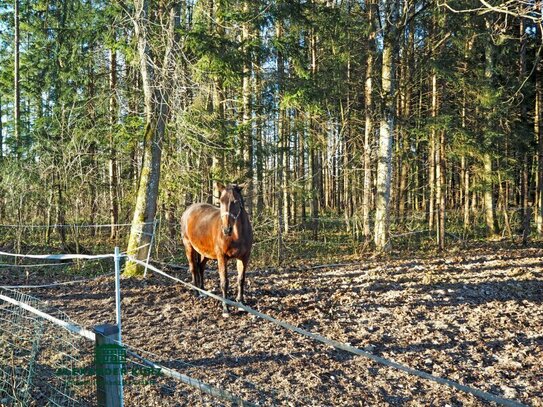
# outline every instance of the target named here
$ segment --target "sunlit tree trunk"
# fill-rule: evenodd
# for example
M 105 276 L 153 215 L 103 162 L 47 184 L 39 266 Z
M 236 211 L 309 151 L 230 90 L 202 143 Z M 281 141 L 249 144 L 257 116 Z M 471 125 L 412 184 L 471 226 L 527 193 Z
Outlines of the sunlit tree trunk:
M 445 130 L 440 127 L 437 122 L 440 107 L 439 79 L 435 68 L 432 77 L 432 116 L 434 123 L 432 134 L 434 145 L 435 187 L 436 228 L 436 239 L 439 250 L 443 250 L 445 245 L 445 211 L 446 199 L 445 195 L 446 191 L 445 156 Z M 441 27 L 441 23 L 435 22 L 434 27 L 436 34 L 441 32 L 437 27 Z M 441 47 L 438 46 L 432 51 L 437 54 Z M 436 19 L 441 17 L 435 16 Z M 436 59 L 437 55 L 433 57 Z
M 463 190 L 463 227 L 464 231 L 468 230 L 470 226 L 470 202 L 469 198 L 470 192 L 470 178 L 469 159 L 464 153 L 461 157 L 461 174 Z M 462 84 L 461 125 L 462 129 L 466 129 L 467 104 L 466 85 L 466 79 L 464 78 Z M 468 51 L 470 51 L 472 42 L 469 40 L 465 47 L 464 54 L 464 59 L 462 63 L 462 73 L 465 78 L 468 73 Z
M 377 251 L 386 251 L 389 247 L 389 228 L 390 196 L 392 169 L 392 145 L 394 137 L 395 113 L 395 103 L 394 99 L 395 83 L 394 45 L 396 41 L 396 24 L 398 13 L 398 4 L 394 1 L 387 1 L 385 5 L 386 12 L 385 17 L 387 21 L 383 34 L 382 69 L 381 74 L 382 102 L 382 110 L 380 122 L 379 143 L 377 157 L 376 207 L 374 240 Z
M 168 19 L 167 35 L 165 47 L 160 58 L 151 48 L 149 26 L 153 22 L 149 20 L 149 0 L 134 0 L 136 14 L 134 19 L 135 31 L 138 42 L 138 49 L 145 104 L 145 117 L 146 121 L 144 139 L 143 159 L 127 253 L 141 260 L 146 259 L 149 251 L 157 208 L 161 164 L 162 150 L 169 111 L 169 93 L 168 72 L 172 59 L 172 49 L 175 39 L 175 29 L 179 22 L 173 7 L 169 10 L 153 10 L 153 14 L 163 12 L 162 16 Z M 125 269 L 125 275 L 137 275 L 142 273 L 142 268 L 131 261 L 127 261 Z
M 3 116 L 2 103 L 2 99 L 0 94 L 0 162 L 3 160 L 4 156 L 3 148 L 4 144 L 3 131 L 3 123 L 1 119 Z
M 112 49 L 109 51 L 110 55 L 110 76 L 109 80 L 110 90 L 109 108 L 110 132 L 109 149 L 110 147 L 109 168 L 109 187 L 110 209 L 110 221 L 112 225 L 110 231 L 110 237 L 114 240 L 117 236 L 117 227 L 119 210 L 118 209 L 118 199 L 117 190 L 118 186 L 117 177 L 117 163 L 115 143 L 115 133 L 117 122 L 117 98 L 116 94 L 117 88 L 117 62 L 116 51 Z
M 211 192 L 208 202 L 218 206 L 219 204 L 219 196 L 218 181 L 225 181 L 226 173 L 225 162 L 226 136 L 226 115 L 225 111 L 226 97 L 224 82 L 224 77 L 220 74 L 215 76 L 210 87 L 210 98 L 209 111 L 216 117 L 216 121 L 218 125 L 215 129 L 214 140 L 216 144 L 219 148 L 214 151 L 210 161 L 211 167 L 211 178 L 210 182 Z M 210 0 L 208 4 L 208 30 L 221 39 L 225 39 L 225 26 L 223 17 L 224 5 L 224 0 Z M 228 181 L 234 181 L 229 179 Z
M 251 51 L 249 47 L 250 35 L 251 34 L 250 23 L 246 20 L 242 26 L 242 37 L 244 52 L 242 87 L 242 107 L 243 115 L 242 119 L 244 144 L 243 158 L 245 169 L 245 176 L 247 184 L 246 189 L 247 194 L 246 204 L 246 208 L 249 214 L 252 215 L 253 201 L 253 133 L 252 128 L 251 77 L 251 68 L 252 62 Z M 245 18 L 249 20 L 250 0 L 244 0 L 243 7 Z
M 306 192 L 305 171 L 306 164 L 305 161 L 305 142 L 306 138 L 305 133 L 306 129 L 300 129 L 298 132 L 298 149 L 299 153 L 298 160 L 298 175 L 301 182 L 300 205 L 300 212 L 301 220 L 302 224 L 305 224 L 307 215 L 306 212 L 306 201 L 305 196 Z
M 483 168 L 484 180 L 483 200 L 485 211 L 485 219 L 488 235 L 495 235 L 498 231 L 495 213 L 493 173 L 493 169 L 492 156 L 489 150 L 490 146 L 483 152 Z M 491 38 L 487 38 L 485 41 L 485 77 L 489 83 L 492 83 L 493 75 L 493 47 Z M 491 123 L 487 123 L 487 129 L 489 129 L 495 124 Z M 490 32 L 490 21 L 486 21 L 487 28 Z
M 372 187 L 371 153 L 373 126 L 373 73 L 376 29 L 375 20 L 377 18 L 376 5 L 375 0 L 369 0 L 366 5 L 367 9 L 368 20 L 370 25 L 370 30 L 367 41 L 368 45 L 367 54 L 365 64 L 366 69 L 365 78 L 364 99 L 365 105 L 364 112 L 365 116 L 363 164 L 363 186 L 362 209 L 362 215 L 363 233 L 365 241 L 369 242 L 371 238 L 370 218 Z
M 20 157 L 21 150 L 20 119 L 20 46 L 20 23 L 19 0 L 14 0 L 14 114 L 14 129 L 15 151 L 17 157 Z
M 543 114 L 543 105 L 542 107 L 543 99 L 542 88 L 543 64 L 540 58 L 537 62 L 536 73 L 536 85 L 534 115 L 534 131 L 537 142 L 538 162 L 538 188 L 537 192 L 538 196 L 538 204 L 537 231 L 539 235 L 543 234 L 543 130 L 542 126 Z M 543 34 L 538 29 L 540 37 Z
M 310 123 L 309 127 L 310 131 L 309 165 L 310 177 L 310 190 L 311 198 L 310 203 L 311 223 L 313 238 L 317 240 L 318 232 L 319 204 L 319 194 L 318 161 L 318 152 L 316 146 L 317 132 L 316 119 L 313 117 L 314 113 L 310 113 Z M 310 64 L 311 76 L 314 81 L 316 80 L 317 66 L 317 42 L 315 30 L 311 29 L 309 34 L 311 66 Z
M 254 88 L 258 97 L 256 109 L 255 132 L 256 130 L 256 188 L 252 189 L 256 192 L 256 208 L 257 216 L 263 216 L 264 206 L 264 196 L 265 190 L 263 182 L 264 161 L 263 152 L 263 129 L 262 106 L 262 97 L 261 63 L 259 62 L 254 77 L 255 84 Z

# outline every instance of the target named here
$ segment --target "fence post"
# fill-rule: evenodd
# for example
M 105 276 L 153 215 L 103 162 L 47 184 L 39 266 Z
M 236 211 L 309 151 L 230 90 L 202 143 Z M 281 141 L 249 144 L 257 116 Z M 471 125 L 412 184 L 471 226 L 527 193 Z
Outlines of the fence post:
M 147 276 L 147 272 L 148 268 L 147 266 L 149 263 L 150 258 L 153 245 L 155 237 L 157 225 L 157 222 L 158 218 L 155 218 L 153 224 L 153 231 L 150 242 L 147 257 L 146 264 L 144 272 L 144 278 L 148 277 Z
M 121 324 L 121 306 L 120 283 L 120 253 L 119 248 L 117 245 L 114 250 L 114 256 L 115 278 L 115 289 L 116 311 L 116 323 L 118 327 L 119 333 L 118 332 L 119 339 L 119 343 L 122 343 Z
M 95 348 L 95 359 L 97 394 L 97 403 L 98 407 L 123 407 L 122 380 L 122 372 L 126 358 L 126 351 L 119 342 L 119 327 L 115 325 L 105 324 L 94 327 L 94 331 L 96 335 Z

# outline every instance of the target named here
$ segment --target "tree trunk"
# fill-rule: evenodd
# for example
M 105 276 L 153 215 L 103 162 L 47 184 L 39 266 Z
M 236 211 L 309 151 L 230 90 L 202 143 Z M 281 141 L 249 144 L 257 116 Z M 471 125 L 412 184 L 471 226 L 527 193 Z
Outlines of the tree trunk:
M 254 190 L 256 193 L 256 208 L 257 216 L 259 217 L 263 216 L 264 206 L 264 194 L 265 192 L 263 176 L 264 165 L 263 160 L 263 131 L 262 108 L 262 88 L 261 83 L 260 62 L 258 68 L 255 74 L 255 90 L 257 95 L 259 95 L 259 99 L 257 103 L 256 112 L 256 183 L 256 187 Z
M 110 79 L 109 77 L 110 93 L 109 105 L 110 135 L 109 182 L 110 214 L 110 220 L 111 224 L 110 235 L 111 239 L 116 239 L 117 233 L 118 216 L 119 212 L 118 207 L 118 199 L 117 190 L 118 186 L 117 175 L 117 164 L 115 142 L 114 135 L 117 122 L 117 100 L 116 96 L 117 84 L 117 75 L 116 71 L 117 67 L 116 55 L 116 51 L 112 49 L 110 51 Z
M 492 158 L 491 154 L 485 152 L 483 155 L 484 186 L 483 197 L 484 206 L 485 210 L 485 220 L 487 228 L 488 235 L 491 236 L 495 235 L 498 232 L 496 223 L 495 212 L 495 206 L 493 194 L 493 179 L 492 181 L 493 171 Z
M 247 183 L 246 190 L 247 194 L 246 205 L 246 209 L 250 216 L 252 215 L 253 201 L 253 148 L 252 117 L 252 109 L 251 96 L 252 92 L 251 85 L 251 69 L 252 61 L 251 52 L 249 45 L 251 31 L 250 22 L 244 21 L 242 28 L 242 38 L 244 50 L 242 89 L 242 107 L 243 115 L 242 120 L 244 144 L 243 158 L 245 170 L 245 178 Z M 244 13 L 247 19 L 249 19 L 249 5 L 251 4 L 249 0 L 244 0 L 243 7 Z
M 286 124 L 285 109 L 283 106 L 283 97 L 285 62 L 283 58 L 283 51 L 279 50 L 277 53 L 277 104 L 279 108 L 277 115 L 277 140 L 278 144 L 277 159 L 277 176 L 276 195 L 278 223 L 278 232 L 282 235 L 283 230 L 286 234 L 288 230 L 288 205 L 285 201 L 286 179 L 286 156 L 285 151 L 287 147 L 286 142 L 285 130 Z M 281 42 L 283 35 L 283 24 L 279 19 L 275 28 L 275 35 L 277 40 Z
M 366 69 L 365 78 L 365 87 L 364 91 L 365 111 L 364 148 L 363 156 L 364 160 L 363 169 L 363 186 L 362 215 L 363 233 L 365 242 L 369 242 L 371 238 L 370 219 L 370 212 L 372 189 L 371 151 L 373 127 L 373 71 L 375 47 L 376 26 L 375 21 L 377 14 L 375 10 L 375 0 L 369 0 L 367 4 L 367 10 L 368 20 L 370 24 L 370 31 L 368 37 L 368 47 L 365 65 Z
M 1 172 L 3 159 L 4 158 L 3 151 L 3 126 L 1 118 L 3 117 L 2 108 L 2 100 L 0 94 L 0 222 L 3 221 L 5 209 L 4 198 L 5 193 L 3 189 L 3 181 Z
M 461 160 L 461 174 L 463 185 L 463 227 L 464 231 L 468 230 L 470 225 L 469 196 L 469 186 L 470 180 L 469 169 L 467 163 L 467 157 L 462 155 Z
M 146 123 L 144 138 L 143 160 L 127 253 L 141 260 L 146 259 L 149 251 L 157 208 L 162 150 L 169 111 L 169 91 L 168 74 L 172 57 L 171 53 L 175 38 L 175 29 L 179 22 L 173 6 L 169 12 L 168 43 L 160 59 L 152 52 L 148 30 L 149 19 L 149 0 L 134 0 L 136 13 L 134 20 L 135 30 L 138 41 L 138 49 L 141 73 L 144 92 Z M 125 274 L 131 276 L 143 273 L 143 268 L 128 260 L 125 269 Z M 154 18 L 160 18 L 153 12 Z
M 437 241 L 439 250 L 443 250 L 445 246 L 445 227 L 446 213 L 445 209 L 446 203 L 446 199 L 445 192 L 446 194 L 445 149 L 445 130 L 440 130 L 438 134 L 438 146 L 436 150 L 437 163 L 436 168 L 436 200 L 438 212 L 437 221 Z
M 531 157 L 527 150 L 523 155 L 522 183 L 521 187 L 522 193 L 523 219 L 527 219 L 530 192 L 529 183 L 529 177 L 531 166 L 530 159 Z M 520 18 L 519 31 L 520 41 L 519 48 L 519 77 L 523 80 L 526 76 L 526 44 L 525 23 L 523 18 Z M 520 103 L 520 130 L 523 135 L 525 130 L 527 130 L 527 107 L 524 96 Z M 525 231 L 523 236 L 527 236 Z M 528 150 L 528 145 L 525 149 Z M 525 240 L 522 241 L 526 244 Z
M 298 133 L 299 134 L 298 143 L 299 154 L 298 161 L 298 169 L 299 177 L 301 184 L 300 202 L 301 210 L 301 221 L 302 225 L 305 225 L 306 219 L 306 201 L 305 196 L 306 192 L 305 171 L 305 129 L 300 129 Z
M 395 82 L 394 45 L 396 41 L 396 23 L 398 11 L 398 5 L 395 1 L 387 2 L 387 11 L 386 16 L 388 21 L 383 33 L 382 69 L 381 73 L 382 89 L 382 110 L 380 122 L 379 141 L 377 160 L 376 206 L 374 237 L 376 249 L 381 252 L 389 250 L 389 217 L 392 164 L 392 145 L 394 137 L 395 111 L 394 93 L 395 89 Z
M 313 116 L 314 113 L 310 113 L 310 127 L 309 125 L 311 139 L 310 143 L 309 160 L 311 196 L 310 207 L 313 239 L 317 239 L 318 235 L 319 200 L 318 190 L 319 192 L 318 165 L 318 153 L 316 148 L 317 132 L 316 120 Z M 317 66 L 317 44 L 316 35 L 313 28 L 310 32 L 310 45 L 311 67 L 311 75 L 314 82 L 316 80 Z
M 20 71 L 19 66 L 20 48 L 19 9 L 19 0 L 14 0 L 14 129 L 15 149 L 16 157 L 20 159 L 21 147 L 20 122 Z
M 436 133 L 435 124 L 434 122 L 430 134 L 428 158 L 429 156 L 428 177 L 429 190 L 428 203 L 428 227 L 431 232 L 434 228 L 435 220 L 436 177 L 436 155 L 437 151 L 436 144 Z M 431 109 L 431 115 L 433 120 L 435 121 L 437 114 L 437 77 L 434 71 L 432 76 Z
M 2 102 L 1 95 L 0 96 L 0 162 L 2 161 L 4 157 L 3 148 L 3 144 L 4 140 L 3 135 L 3 123 L 1 119 L 3 116 L 2 106 Z
M 541 236 L 543 233 L 543 128 L 542 124 L 543 116 L 543 103 L 542 84 L 541 84 L 543 73 L 543 64 L 541 59 L 535 62 L 537 63 L 536 72 L 536 86 L 535 97 L 534 120 L 534 127 L 535 139 L 537 140 L 538 162 L 538 203 L 537 231 Z M 541 37 L 541 30 L 538 30 Z
M 487 228 L 487 232 L 489 236 L 495 235 L 498 231 L 495 213 L 494 195 L 493 190 L 494 186 L 493 179 L 493 173 L 492 156 L 489 150 L 491 147 L 491 142 L 487 140 L 487 147 L 483 154 L 483 164 L 484 182 L 483 199 L 485 211 L 485 220 Z M 491 38 L 487 38 L 485 44 L 485 77 L 490 85 L 493 81 L 493 47 Z M 494 123 L 487 122 L 487 131 L 493 127 Z M 486 25 L 488 30 L 490 30 L 490 23 L 487 19 Z

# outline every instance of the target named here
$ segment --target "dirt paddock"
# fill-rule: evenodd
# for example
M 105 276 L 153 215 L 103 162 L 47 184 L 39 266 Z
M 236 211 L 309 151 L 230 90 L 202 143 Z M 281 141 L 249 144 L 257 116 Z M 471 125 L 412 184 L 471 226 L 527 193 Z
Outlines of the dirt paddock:
M 440 256 L 382 260 L 374 259 L 337 267 L 249 270 L 246 302 L 257 310 L 324 336 L 359 347 L 408 366 L 534 406 L 543 406 L 543 248 L 514 249 L 503 248 L 473 248 Z M 131 346 L 150 352 L 163 363 L 215 385 L 228 388 L 251 401 L 255 393 L 261 404 L 332 406 L 373 405 L 486 405 L 483 401 L 473 396 L 377 364 L 367 359 L 336 350 L 240 312 L 233 313 L 230 318 L 222 318 L 219 304 L 215 300 L 198 298 L 179 284 L 157 275 L 144 280 L 122 279 L 123 340 Z M 89 282 L 58 287 L 26 290 L 67 313 L 74 321 L 87 327 L 114 321 L 113 277 L 101 277 Z M 146 405 L 190 405 L 197 400 L 148 388 Z M 206 274 L 206 288 L 218 293 L 218 277 L 212 266 Z M 253 394 L 236 385 L 233 377 L 240 377 L 251 383 Z M 230 265 L 230 296 L 234 296 L 235 279 L 234 266 Z M 189 281 L 188 273 L 180 272 L 176 276 Z M 221 405 L 219 400 L 201 404 Z M 177 361 L 190 362 L 190 369 Z M 8 282 L 15 284 L 13 274 Z M 9 280 L 4 275 L 0 284 Z

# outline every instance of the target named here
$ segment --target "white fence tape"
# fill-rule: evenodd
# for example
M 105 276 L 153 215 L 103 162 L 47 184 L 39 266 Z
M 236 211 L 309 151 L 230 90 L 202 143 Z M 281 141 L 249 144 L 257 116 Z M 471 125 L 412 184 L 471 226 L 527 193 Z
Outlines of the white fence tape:
M 59 319 L 41 311 L 33 307 L 28 304 L 0 294 L 0 300 L 7 302 L 20 307 L 45 319 L 56 324 L 73 333 L 84 337 L 90 340 L 95 341 L 95 334 L 88 330 L 77 325 L 66 322 Z
M 195 379 L 159 364 L 153 362 L 144 358 L 133 351 L 127 350 L 127 353 L 136 358 L 146 365 L 160 370 L 161 374 L 177 379 L 190 386 L 198 389 L 205 393 L 218 398 L 229 401 L 239 406 L 245 406 L 256 407 L 256 405 L 248 402 L 226 391 L 207 384 L 199 380 Z
M 131 226 L 133 223 L 123 223 L 121 224 L 62 224 L 40 225 L 28 225 L 6 224 L 0 224 L 0 228 L 19 228 L 24 229 L 31 228 L 40 229 L 44 229 L 51 228 L 49 229 L 60 228 L 99 228 L 122 227 Z M 154 222 L 143 222 L 138 224 L 151 224 Z
M 485 400 L 506 406 L 517 407 L 528 407 L 517 401 L 500 397 L 465 385 L 412 368 L 363 350 L 322 336 L 308 331 L 255 310 L 241 303 L 229 300 L 205 290 L 199 288 L 187 282 L 172 276 L 153 266 L 130 256 L 127 256 L 130 260 L 155 272 L 180 283 L 205 295 L 212 298 L 243 310 L 251 314 L 291 331 L 333 347 L 353 354 L 365 357 L 385 366 L 391 367 L 409 374 L 423 378 L 437 383 L 446 385 L 466 393 L 472 394 Z
M 112 275 L 115 273 L 107 273 L 94 278 L 85 279 L 61 282 L 39 285 L 28 285 L 8 286 L 4 285 L 0 286 L 0 288 L 11 289 L 19 289 L 42 288 L 47 288 L 72 284 L 82 283 L 92 281 L 98 278 L 107 277 Z
M 0 268 L 32 268 L 50 266 L 66 266 L 69 264 L 67 263 L 48 263 L 34 264 L 30 264 L 20 265 L 16 264 L 0 263 Z
M 45 255 L 18 254 L 17 254 L 0 251 L 0 256 L 4 256 L 22 258 L 40 259 L 47 260 L 63 260 L 86 259 L 100 259 L 113 258 L 114 254 L 91 255 L 75 254 L 67 254 Z

